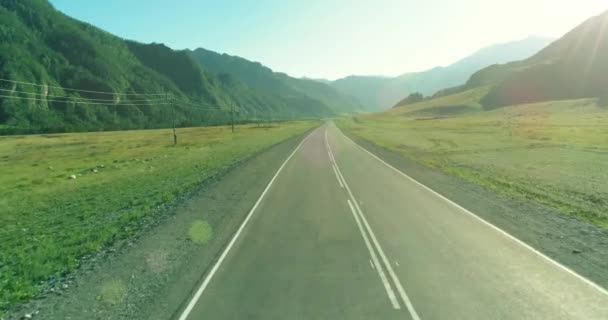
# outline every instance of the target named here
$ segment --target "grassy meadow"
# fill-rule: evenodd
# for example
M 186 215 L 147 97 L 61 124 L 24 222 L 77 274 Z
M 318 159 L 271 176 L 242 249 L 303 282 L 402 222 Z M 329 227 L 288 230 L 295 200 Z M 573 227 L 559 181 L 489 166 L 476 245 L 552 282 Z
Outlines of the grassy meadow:
M 205 180 L 229 167 L 237 162 L 279 142 L 302 133 L 319 124 L 315 121 L 286 123 L 270 128 L 260 128 L 253 125 L 238 126 L 234 134 L 226 127 L 188 128 L 178 130 L 179 145 L 173 147 L 171 130 L 154 130 L 15 136 L 0 136 L 0 311 L 13 303 L 35 296 L 44 284 L 77 268 L 81 257 L 90 256 L 118 239 L 124 239 L 137 232 L 142 223 L 154 218 L 160 206 L 197 187 Z
M 354 135 L 433 167 L 491 188 L 503 195 L 531 199 L 592 222 L 608 230 L 608 107 L 599 106 L 596 99 L 588 99 L 548 102 L 507 107 L 484 112 L 477 101 L 486 89 L 482 88 L 451 96 L 396 108 L 385 112 L 347 118 L 338 121 L 339 126 Z

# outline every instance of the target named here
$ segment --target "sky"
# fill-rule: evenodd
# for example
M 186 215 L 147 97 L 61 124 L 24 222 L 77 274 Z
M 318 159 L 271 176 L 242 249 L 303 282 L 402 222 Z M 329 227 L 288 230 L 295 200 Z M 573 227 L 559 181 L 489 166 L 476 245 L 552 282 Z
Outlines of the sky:
M 57 9 L 80 20 L 85 21 L 123 38 L 146 42 L 163 43 L 174 49 L 194 49 L 200 47 L 260 62 L 275 70 L 299 77 L 334 79 L 354 74 L 395 76 L 407 72 L 420 71 L 437 66 L 450 64 L 485 46 L 524 38 L 530 35 L 559 37 L 585 20 L 608 9 L 608 0 L 511 0 L 507 1 L 475 0 L 198 0 L 156 0 L 136 1 L 114 0 L 51 0 Z

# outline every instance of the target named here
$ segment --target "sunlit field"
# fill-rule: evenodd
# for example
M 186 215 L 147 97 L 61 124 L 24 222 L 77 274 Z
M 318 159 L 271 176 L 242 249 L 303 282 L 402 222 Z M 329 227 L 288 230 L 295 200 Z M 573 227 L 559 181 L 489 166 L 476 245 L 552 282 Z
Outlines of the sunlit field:
M 425 102 L 415 105 L 409 105 L 378 114 L 341 119 L 339 126 L 354 135 L 363 138 L 408 157 L 450 173 L 489 187 L 506 196 L 522 197 L 534 200 L 590 221 L 608 229 L 608 139 L 608 108 L 599 106 L 596 99 L 586 99 L 532 104 L 507 107 L 491 111 L 476 109 L 474 92 L 460 94 L 473 98 L 453 97 L 446 98 L 450 103 Z
M 129 237 L 161 213 L 163 206 L 194 189 L 207 179 L 223 172 L 235 164 L 281 141 L 301 134 L 320 123 L 315 121 L 282 123 L 269 128 L 261 128 L 254 125 L 238 126 L 234 135 L 229 127 L 218 127 L 178 129 L 178 145 L 174 146 L 171 130 L 153 130 L 18 136 L 0 137 L 0 282 L 0 307 L 31 297 L 39 291 L 41 282 L 47 282 L 78 267 L 80 258 L 93 254 L 117 240 Z

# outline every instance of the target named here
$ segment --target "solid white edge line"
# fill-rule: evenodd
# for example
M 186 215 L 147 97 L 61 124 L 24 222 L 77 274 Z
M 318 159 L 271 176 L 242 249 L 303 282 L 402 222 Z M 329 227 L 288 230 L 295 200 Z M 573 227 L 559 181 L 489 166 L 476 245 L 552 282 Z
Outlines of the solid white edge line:
M 338 174 L 338 173 L 334 165 L 332 163 L 332 167 L 337 179 L 341 188 L 344 188 L 344 185 Z
M 278 169 L 254 205 L 249 212 L 245 219 L 241 224 L 225 249 L 210 271 L 205 278 L 203 282 L 182 313 L 179 318 L 179 320 L 186 320 L 192 310 L 200 298 L 200 297 L 210 282 L 229 252 L 255 211 L 279 174 L 288 162 L 299 149 L 302 145 L 317 129 L 315 129 L 307 136 L 299 144 Z
M 466 213 L 473 217 L 484 224 L 490 227 L 504 236 L 521 245 L 552 264 L 582 281 L 588 285 L 596 289 L 605 295 L 608 295 L 608 290 L 574 271 L 568 267 L 567 267 L 547 256 L 541 252 L 498 227 L 449 199 L 421 183 L 386 162 L 374 154 L 355 142 L 347 136 L 336 126 L 336 128 L 345 138 L 365 152 L 391 169 L 443 200 Z
M 365 232 L 360 220 L 352 204 L 350 199 L 347 199 L 348 206 L 350 207 L 352 213 L 361 234 L 364 240 L 365 244 L 376 267 L 375 269 L 379 275 L 382 283 L 394 309 L 400 309 L 400 305 L 384 271 L 378 259 L 378 258 L 371 245 L 367 235 Z
M 413 320 L 420 320 L 420 318 L 402 285 L 400 280 L 394 271 L 390 262 L 370 226 L 366 218 L 355 199 L 353 194 L 348 185 L 337 163 L 336 164 L 336 168 L 344 183 L 346 189 L 360 217 L 362 222 L 370 236 L 374 245 L 380 256 L 399 293 L 399 294 L 410 314 Z

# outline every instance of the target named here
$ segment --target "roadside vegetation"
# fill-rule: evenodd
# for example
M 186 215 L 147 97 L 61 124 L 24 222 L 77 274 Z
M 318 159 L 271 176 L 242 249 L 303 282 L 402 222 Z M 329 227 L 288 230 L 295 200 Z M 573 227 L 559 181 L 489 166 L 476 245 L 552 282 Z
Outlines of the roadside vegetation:
M 116 241 L 135 235 L 142 227 L 151 223 L 162 214 L 164 207 L 201 185 L 203 181 L 223 172 L 232 166 L 264 149 L 291 137 L 299 135 L 319 124 L 315 120 L 283 123 L 272 127 L 258 127 L 254 125 L 238 126 L 233 135 L 228 127 L 187 128 L 179 130 L 179 145 L 173 146 L 171 130 L 151 130 L 16 136 L 0 136 L 0 272 L 0 311 L 17 302 L 33 297 L 43 289 L 56 287 L 63 276 L 75 270 L 84 258 L 91 257 Z M 210 236 L 205 223 L 201 222 L 191 233 L 192 241 L 204 242 Z
M 488 187 L 505 196 L 531 199 L 593 223 L 608 230 L 608 129 L 608 109 L 595 99 L 585 99 L 545 102 L 505 107 L 485 112 L 478 103 L 488 88 L 479 88 L 453 95 L 396 108 L 386 112 L 340 119 L 337 123 L 340 127 L 351 134 L 448 173 Z

